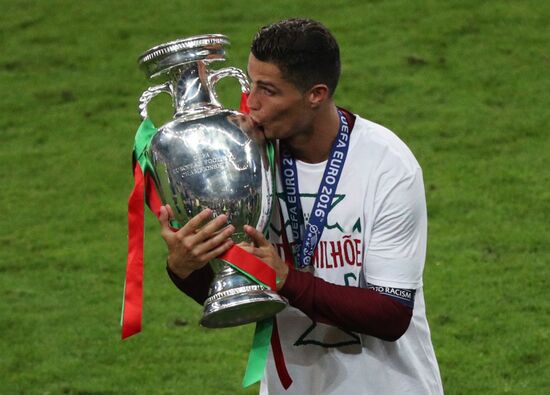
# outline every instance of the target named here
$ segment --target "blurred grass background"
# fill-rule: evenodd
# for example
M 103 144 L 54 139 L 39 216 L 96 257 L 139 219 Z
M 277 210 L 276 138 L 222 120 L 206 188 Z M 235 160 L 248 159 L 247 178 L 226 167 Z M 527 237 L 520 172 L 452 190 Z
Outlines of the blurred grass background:
M 541 1 L 276 1 L 138 1 L 0 0 L 0 180 L 0 394 L 253 394 L 259 387 L 239 388 L 253 332 L 252 326 L 208 331 L 197 326 L 202 308 L 186 299 L 171 284 L 164 272 L 165 251 L 153 214 L 146 214 L 144 332 L 122 343 L 119 339 L 119 318 L 126 257 L 126 201 L 132 186 L 130 160 L 133 137 L 138 124 L 137 99 L 150 84 L 138 68 L 136 58 L 149 47 L 180 37 L 209 33 L 225 33 L 233 41 L 226 64 L 245 69 L 251 37 L 260 26 L 292 15 L 318 18 L 331 29 L 341 44 L 343 74 L 336 96 L 337 103 L 392 129 L 413 149 L 424 170 L 429 212 L 429 247 L 424 279 L 429 321 L 447 394 L 542 394 L 550 387 L 549 337 L 550 145 L 547 128 L 550 123 L 550 2 Z M 218 90 L 227 106 L 238 105 L 238 83 L 224 80 Z M 158 97 L 152 105 L 153 120 L 159 125 L 170 117 L 169 99 Z

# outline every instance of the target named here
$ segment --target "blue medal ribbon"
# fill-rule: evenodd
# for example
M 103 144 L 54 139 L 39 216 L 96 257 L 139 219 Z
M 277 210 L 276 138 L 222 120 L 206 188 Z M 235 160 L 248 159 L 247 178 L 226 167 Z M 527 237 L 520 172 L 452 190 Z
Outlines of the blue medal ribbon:
M 342 110 L 338 109 L 339 121 L 339 131 L 331 149 L 329 156 L 314 204 L 307 224 L 304 224 L 304 218 L 300 198 L 296 162 L 285 145 L 281 143 L 281 176 L 286 197 L 287 210 L 294 242 L 293 251 L 295 265 L 299 268 L 303 268 L 312 264 L 312 258 L 316 247 L 321 238 L 344 165 L 349 147 L 350 131 L 348 120 Z

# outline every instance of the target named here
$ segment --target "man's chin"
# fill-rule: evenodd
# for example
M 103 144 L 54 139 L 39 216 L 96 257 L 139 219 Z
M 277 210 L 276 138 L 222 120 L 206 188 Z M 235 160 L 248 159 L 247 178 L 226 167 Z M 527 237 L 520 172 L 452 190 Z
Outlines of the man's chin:
M 273 140 L 281 138 L 280 137 L 280 130 L 275 129 L 264 124 L 257 124 L 256 126 L 259 131 L 264 135 L 265 139 L 269 140 Z
M 273 140 L 277 139 L 277 136 L 268 129 L 263 129 L 263 133 L 265 137 L 265 139 L 269 140 Z

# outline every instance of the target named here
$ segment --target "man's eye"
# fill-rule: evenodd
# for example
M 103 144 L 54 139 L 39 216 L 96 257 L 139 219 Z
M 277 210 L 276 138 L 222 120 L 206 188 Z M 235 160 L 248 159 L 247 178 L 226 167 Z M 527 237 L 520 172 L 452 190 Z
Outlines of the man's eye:
M 271 96 L 275 94 L 275 91 L 272 90 L 268 88 L 263 88 L 264 93 L 269 96 Z

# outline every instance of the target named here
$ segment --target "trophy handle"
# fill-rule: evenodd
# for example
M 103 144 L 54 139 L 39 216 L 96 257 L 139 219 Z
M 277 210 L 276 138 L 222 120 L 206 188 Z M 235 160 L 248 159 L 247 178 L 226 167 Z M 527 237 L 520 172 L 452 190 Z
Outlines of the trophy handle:
M 214 87 L 217 82 L 223 78 L 228 77 L 233 77 L 237 79 L 241 87 L 241 92 L 247 94 L 249 93 L 250 89 L 250 84 L 246 75 L 239 69 L 235 67 L 226 67 L 218 70 L 208 75 L 208 82 L 212 92 L 217 102 L 217 95 L 215 91 Z
M 167 93 L 173 97 L 172 87 L 170 82 L 166 82 L 166 83 L 148 88 L 147 90 L 143 92 L 139 100 L 138 110 L 139 110 L 140 117 L 144 120 L 148 117 L 147 106 L 150 101 L 156 96 L 161 93 Z

